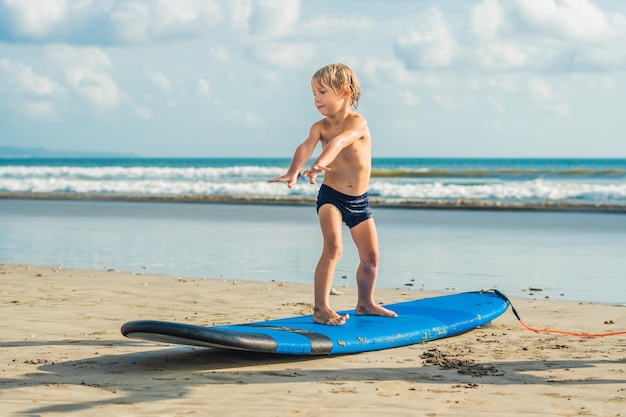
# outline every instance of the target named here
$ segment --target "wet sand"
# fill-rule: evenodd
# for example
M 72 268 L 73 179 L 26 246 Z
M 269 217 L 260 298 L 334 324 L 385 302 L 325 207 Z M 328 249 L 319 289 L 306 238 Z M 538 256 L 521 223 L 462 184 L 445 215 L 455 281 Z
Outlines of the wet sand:
M 274 280 L 310 284 L 322 243 L 315 207 L 241 204 L 199 204 L 143 202 L 0 200 L 0 262 L 58 266 L 79 269 L 114 269 L 130 272 L 202 278 L 221 278 L 268 282 Z M 528 288 L 542 288 L 540 296 L 569 301 L 587 301 L 626 305 L 626 281 L 622 278 L 626 265 L 623 250 L 626 245 L 626 217 L 610 213 L 507 212 L 464 210 L 425 210 L 377 208 L 375 214 L 381 252 L 378 287 L 436 291 L 471 291 L 495 287 L 512 297 L 523 298 L 534 297 Z M 354 274 L 359 257 L 347 228 L 343 227 L 344 254 L 337 266 L 334 285 L 355 286 Z
M 312 286 L 277 282 L 255 282 L 140 275 L 111 271 L 96 271 L 0 264 L 0 388 L 1 414 L 13 416 L 152 416 L 156 415 L 301 416 L 337 415 L 348 416 L 483 416 L 488 415 L 511 416 L 533 415 L 550 416 L 625 416 L 626 402 L 626 337 L 581 338 L 533 333 L 522 328 L 509 310 L 489 326 L 452 338 L 384 351 L 334 357 L 291 357 L 176 346 L 126 339 L 118 331 L 124 322 L 137 319 L 154 319 L 211 325 L 263 320 L 311 313 Z M 626 330 L 626 307 L 541 299 L 512 300 L 525 322 L 531 326 L 594 333 Z M 377 301 L 389 303 L 436 295 L 431 293 L 380 288 Z M 342 288 L 343 295 L 332 296 L 333 307 L 340 309 L 354 308 L 355 288 Z
M 0 199 L 51 200 L 119 201 L 132 202 L 164 202 L 238 204 L 289 205 L 312 205 L 316 202 L 314 197 L 298 196 L 265 197 L 246 195 L 134 195 L 83 193 L 10 192 L 0 192 Z M 391 200 L 373 196 L 369 199 L 373 207 L 392 208 L 425 209 L 451 209 L 474 210 L 509 211 L 532 211 L 622 213 L 626 212 L 626 205 L 605 203 L 599 204 L 561 201 L 563 202 L 520 202 L 486 201 L 471 199 L 441 200 L 435 199 L 399 199 Z

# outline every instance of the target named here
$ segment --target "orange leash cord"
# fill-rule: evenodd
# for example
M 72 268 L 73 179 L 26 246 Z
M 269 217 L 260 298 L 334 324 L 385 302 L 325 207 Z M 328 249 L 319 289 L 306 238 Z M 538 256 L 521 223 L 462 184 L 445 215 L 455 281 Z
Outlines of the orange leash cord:
M 494 293 L 502 298 L 509 304 L 514 315 L 515 315 L 519 322 L 525 329 L 538 333 L 559 334 L 577 337 L 590 338 L 609 337 L 611 336 L 626 335 L 626 331 L 621 331 L 615 332 L 594 334 L 580 333 L 565 331 L 549 329 L 540 329 L 531 327 L 524 323 L 517 311 L 507 296 L 498 290 L 496 289 L 491 289 Z

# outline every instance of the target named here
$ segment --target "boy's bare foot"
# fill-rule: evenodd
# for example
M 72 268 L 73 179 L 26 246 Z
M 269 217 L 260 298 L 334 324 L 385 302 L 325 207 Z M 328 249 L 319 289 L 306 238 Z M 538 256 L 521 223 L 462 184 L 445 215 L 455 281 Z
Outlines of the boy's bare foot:
M 369 306 L 361 306 L 357 305 L 356 310 L 357 315 L 370 315 L 386 317 L 394 318 L 399 316 L 395 312 L 385 308 L 379 305 L 374 304 Z
M 313 316 L 313 320 L 315 323 L 327 325 L 337 326 L 345 324 L 349 318 L 349 314 L 340 315 L 335 312 L 331 310 L 326 310 L 322 311 L 316 308 L 315 307 Z

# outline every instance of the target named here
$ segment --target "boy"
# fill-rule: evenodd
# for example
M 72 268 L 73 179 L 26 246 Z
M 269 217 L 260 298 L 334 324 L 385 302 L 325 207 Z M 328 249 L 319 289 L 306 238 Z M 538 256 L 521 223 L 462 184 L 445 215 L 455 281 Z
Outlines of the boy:
M 342 253 L 342 220 L 350 229 L 352 238 L 358 250 L 360 262 L 356 274 L 358 297 L 356 311 L 357 315 L 375 315 L 389 317 L 397 317 L 396 313 L 375 303 L 374 296 L 379 254 L 377 233 L 367 195 L 371 168 L 371 137 L 365 118 L 356 112 L 360 95 L 360 87 L 354 71 L 342 64 L 331 64 L 320 69 L 313 76 L 311 82 L 316 109 L 325 117 L 311 126 L 307 139 L 297 147 L 288 171 L 285 175 L 269 180 L 269 182 L 286 182 L 290 189 L 300 176 L 300 171 L 311 157 L 318 142 L 322 144 L 322 152 L 312 165 L 302 173 L 313 185 L 318 174 L 324 172 L 324 178 L 317 199 L 317 209 L 323 237 L 323 250 L 315 270 L 314 281 L 314 295 L 315 303 L 313 319 L 316 323 L 331 325 L 343 325 L 350 315 L 339 315 L 329 307 L 329 298 L 334 271 Z

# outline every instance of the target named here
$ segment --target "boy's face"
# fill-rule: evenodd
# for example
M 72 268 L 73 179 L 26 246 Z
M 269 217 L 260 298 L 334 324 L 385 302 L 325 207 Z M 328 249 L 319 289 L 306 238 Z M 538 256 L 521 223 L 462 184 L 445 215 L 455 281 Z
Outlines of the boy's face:
M 325 116 L 331 116 L 348 105 L 349 91 L 346 91 L 342 94 L 338 94 L 329 86 L 322 82 L 320 83 L 312 81 L 312 89 L 314 97 L 314 105 L 321 114 Z

